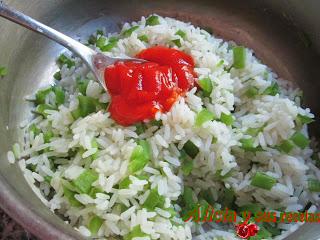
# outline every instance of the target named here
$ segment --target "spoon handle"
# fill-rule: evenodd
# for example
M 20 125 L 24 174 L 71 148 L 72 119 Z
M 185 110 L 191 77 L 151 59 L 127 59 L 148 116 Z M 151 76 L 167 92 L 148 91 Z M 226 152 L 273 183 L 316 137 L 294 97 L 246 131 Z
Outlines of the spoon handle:
M 9 7 L 0 0 L 0 16 L 1 16 L 9 20 L 25 27 L 33 31 L 43 35 L 57 42 L 67 48 L 71 51 L 75 53 L 84 60 L 87 64 L 92 65 L 92 58 L 95 53 L 93 50 L 77 41 L 49 27 L 22 13 L 16 10 Z

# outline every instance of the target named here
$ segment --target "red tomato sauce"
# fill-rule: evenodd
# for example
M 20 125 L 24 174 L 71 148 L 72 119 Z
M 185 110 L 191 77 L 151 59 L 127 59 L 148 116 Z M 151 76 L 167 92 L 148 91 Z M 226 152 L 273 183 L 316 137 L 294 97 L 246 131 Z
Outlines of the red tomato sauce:
M 168 112 L 179 96 L 183 96 L 190 88 L 194 86 L 196 75 L 194 71 L 194 62 L 192 57 L 181 51 L 160 46 L 155 46 L 142 51 L 135 57 L 147 60 L 148 62 L 142 63 L 131 61 L 123 62 L 119 61 L 114 64 L 109 66 L 105 69 L 104 76 L 106 85 L 111 97 L 111 102 L 109 109 L 111 116 L 120 125 L 127 126 L 146 120 L 154 119 L 155 115 L 158 111 L 163 112 Z

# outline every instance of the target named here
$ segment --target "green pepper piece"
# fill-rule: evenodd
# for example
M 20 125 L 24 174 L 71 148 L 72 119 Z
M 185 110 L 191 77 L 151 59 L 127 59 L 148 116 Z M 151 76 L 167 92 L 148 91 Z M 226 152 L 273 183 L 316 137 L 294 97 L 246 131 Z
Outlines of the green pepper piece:
M 93 216 L 89 223 L 88 228 L 90 231 L 92 235 L 96 235 L 98 232 L 103 223 L 104 220 L 98 216 L 94 216 L 94 218 Z
M 246 139 L 241 139 L 240 142 L 242 144 L 241 147 L 243 149 L 246 151 L 256 152 L 258 151 L 262 151 L 262 150 L 261 146 L 254 147 L 254 139 L 252 138 L 248 138 Z
M 142 35 L 137 38 L 140 40 L 140 41 L 148 43 L 148 39 L 149 40 L 147 35 Z
M 58 79 L 58 81 L 62 79 L 61 72 L 62 71 L 57 71 L 53 76 L 57 81 Z
M 6 67 L 2 66 L 0 66 L 0 77 L 5 77 L 8 73 L 8 71 Z
M 191 158 L 195 158 L 198 154 L 199 152 L 199 148 L 190 140 L 189 140 L 184 144 L 183 149 Z
M 233 189 L 231 188 L 225 188 L 219 198 L 219 203 L 220 201 L 225 208 L 227 207 L 232 209 L 234 205 L 235 197 L 235 193 Z
M 61 87 L 55 86 L 54 85 L 53 90 L 54 91 L 56 98 L 56 105 L 58 106 L 64 103 L 65 99 L 65 94 Z
M 77 193 L 72 192 L 72 191 L 65 187 L 63 187 L 64 196 L 66 197 L 71 206 L 78 207 L 84 206 L 73 196 Z
M 278 84 L 275 82 L 273 83 L 268 87 L 264 90 L 263 94 L 266 95 L 268 95 L 275 96 L 275 95 L 280 93 L 280 89 Z
M 51 139 L 54 135 L 52 131 L 48 130 L 50 131 L 45 132 L 43 135 L 44 141 L 45 143 L 49 143 Z
M 129 177 L 127 177 L 123 179 L 119 184 L 119 189 L 127 189 L 131 183 L 131 179 L 130 181 Z
M 41 132 L 42 131 L 38 128 L 37 127 L 34 123 L 33 124 L 29 126 L 29 131 L 34 133 L 34 136 L 36 136 L 40 134 Z
M 253 98 L 259 94 L 259 89 L 255 87 L 252 86 L 250 87 L 246 90 L 245 95 L 249 98 Z
M 86 90 L 90 80 L 86 79 L 77 79 L 77 80 L 76 84 L 78 89 L 81 94 L 85 96 L 86 94 Z
M 71 112 L 71 114 L 74 120 L 76 120 L 81 117 L 81 112 L 79 108 L 76 109 Z
M 292 140 L 292 142 L 300 148 L 303 149 L 307 147 L 309 145 L 310 141 L 305 135 L 300 132 L 297 132 L 293 134 L 290 139 Z
M 257 187 L 264 189 L 269 190 L 276 184 L 276 179 L 261 172 L 256 172 L 256 174 L 252 177 L 251 181 L 251 185 Z
M 65 55 L 63 54 L 61 54 L 58 59 L 58 61 L 57 59 L 58 63 L 62 66 L 63 65 L 67 65 L 68 68 L 72 68 L 70 67 L 75 66 L 75 61 L 72 60 Z
M 129 169 L 131 173 L 137 172 L 138 171 L 144 168 L 144 167 L 148 162 L 151 158 L 151 152 L 150 148 L 149 143 L 144 140 L 140 140 L 139 143 L 133 151 L 131 156 L 130 158 Z
M 89 193 L 92 187 L 92 185 L 98 178 L 98 174 L 91 170 L 85 170 L 83 173 L 74 180 L 73 181 L 74 186 L 78 189 L 80 193 Z
M 149 236 L 143 232 L 142 231 L 140 227 L 140 225 L 138 225 L 134 227 L 133 228 L 128 234 L 123 237 L 124 240 L 131 240 L 135 238 L 142 237 L 144 237 Z
M 155 207 L 163 208 L 164 203 L 165 201 L 164 197 L 158 194 L 158 192 L 157 188 L 153 188 L 155 189 L 150 190 L 150 192 L 146 200 L 143 205 L 143 207 L 149 210 L 154 211 L 155 209 Z
M 88 40 L 88 44 L 92 45 L 96 44 L 97 40 L 97 37 L 94 35 L 90 35 L 89 39 Z
M 219 171 L 218 169 L 214 175 L 214 177 L 218 180 L 223 180 L 228 178 L 232 176 L 233 172 L 232 170 L 228 171 L 226 174 L 222 175 L 221 176 L 222 170 L 223 169 L 219 169 Z
M 308 182 L 308 188 L 310 192 L 320 192 L 320 181 L 316 179 L 309 179 Z
M 291 151 L 294 147 L 293 143 L 289 140 L 284 140 L 278 147 L 279 150 L 288 154 L 288 153 L 292 152 Z
M 301 124 L 308 124 L 314 122 L 315 120 L 309 117 L 304 115 L 298 114 L 297 118 L 296 119 L 297 122 Z
M 214 119 L 215 118 L 214 114 L 205 108 L 204 108 L 199 112 L 197 113 L 195 121 L 195 126 L 200 127 L 202 126 L 202 124 L 208 121 L 210 121 Z
M 180 39 L 175 39 L 171 41 L 173 42 L 172 43 L 176 45 L 177 47 L 181 47 L 182 45 L 180 41 Z
M 213 89 L 213 85 L 211 79 L 209 78 L 202 78 L 204 79 L 200 79 L 198 82 L 199 85 L 204 92 L 204 95 L 207 97 L 209 97 Z
M 148 17 L 146 20 L 146 26 L 153 26 L 158 25 L 160 24 L 159 17 L 157 16 L 153 16 L 155 15 Z
M 118 42 L 118 38 L 114 37 L 110 37 L 112 38 L 109 38 L 108 42 L 109 43 L 100 48 L 102 52 L 107 52 L 111 51 L 114 47 L 116 47 Z
M 104 35 L 104 31 L 102 29 L 98 29 L 96 32 L 96 36 L 97 35 L 103 36 Z
M 181 169 L 183 173 L 185 176 L 189 176 L 193 169 L 193 162 L 191 158 L 190 160 L 190 157 L 186 154 L 184 150 L 182 150 L 180 155 L 180 159 L 182 162 L 182 164 Z
M 99 193 L 103 193 L 103 190 L 99 188 L 95 187 L 92 187 L 90 190 L 89 194 L 88 195 L 93 198 L 96 198 L 96 194 Z
M 183 201 L 187 210 L 191 210 L 192 209 L 197 205 L 193 198 L 193 190 L 189 187 L 186 186 L 184 189 L 183 196 L 182 194 Z
M 143 123 L 140 123 L 136 124 L 136 133 L 139 135 L 145 132 L 146 128 L 146 127 Z
M 56 110 L 56 108 L 48 104 L 39 104 L 36 109 L 35 112 L 45 117 L 49 116 L 48 115 L 48 114 L 44 112 L 47 110 Z
M 241 46 L 238 46 L 233 48 L 233 66 L 237 69 L 241 69 L 245 68 L 246 62 L 246 50 L 245 48 Z
M 209 189 L 208 190 L 202 191 L 200 193 L 200 197 L 206 200 L 209 204 L 213 206 L 215 203 L 215 201 L 212 195 L 212 194 Z
M 247 136 L 248 135 L 254 136 L 253 137 L 258 135 L 260 131 L 261 132 L 263 129 L 263 127 L 259 127 L 257 128 L 248 128 L 248 130 L 246 132 Z
M 51 92 L 53 87 L 49 86 L 51 87 L 44 89 L 38 91 L 35 96 L 36 98 L 35 102 L 37 103 L 35 104 L 45 104 L 45 100 L 47 95 Z
M 46 181 L 49 185 L 51 183 L 52 177 L 50 176 L 44 176 L 45 183 Z
M 122 36 L 125 37 L 130 37 L 133 32 L 138 29 L 139 29 L 139 26 L 134 26 L 122 32 Z
M 224 123 L 228 126 L 231 126 L 232 125 L 234 121 L 234 116 L 233 118 L 232 114 L 229 114 L 221 113 L 220 121 Z
M 180 29 L 174 34 L 179 36 L 183 39 L 187 38 L 186 37 L 186 33 Z
M 96 46 L 101 49 L 101 47 L 102 49 L 104 45 L 105 46 L 106 41 L 107 43 L 107 38 L 106 38 L 102 36 L 98 38 L 96 42 Z
M 94 99 L 90 97 L 79 95 L 78 97 L 80 113 L 81 117 L 84 117 L 96 111 L 96 103 L 95 99 Z

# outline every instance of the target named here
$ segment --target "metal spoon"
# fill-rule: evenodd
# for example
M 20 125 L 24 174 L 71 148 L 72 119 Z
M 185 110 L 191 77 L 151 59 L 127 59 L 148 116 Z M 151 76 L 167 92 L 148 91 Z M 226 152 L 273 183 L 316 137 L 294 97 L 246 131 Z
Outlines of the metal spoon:
M 1 0 L 0 2 L 0 16 L 25 27 L 33 31 L 43 35 L 62 45 L 74 53 L 82 59 L 89 67 L 105 90 L 107 91 L 103 75 L 104 70 L 107 66 L 112 64 L 118 61 L 132 61 L 145 62 L 145 60 L 135 58 L 127 57 L 123 58 L 109 57 L 101 53 L 97 52 L 75 40 L 45 25 L 22 13 L 5 5 Z

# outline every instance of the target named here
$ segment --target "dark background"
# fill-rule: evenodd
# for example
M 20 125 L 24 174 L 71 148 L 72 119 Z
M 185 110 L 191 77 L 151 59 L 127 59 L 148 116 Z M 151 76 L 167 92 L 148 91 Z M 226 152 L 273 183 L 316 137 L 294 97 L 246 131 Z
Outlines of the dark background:
M 24 229 L 17 223 L 12 219 L 0 208 L 0 240 L 37 240 L 37 239 Z

